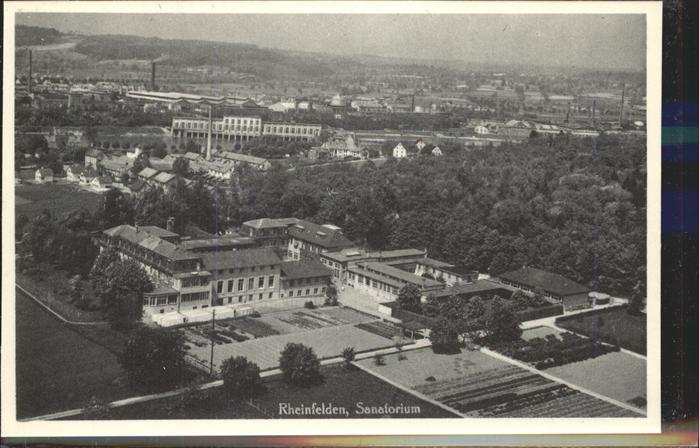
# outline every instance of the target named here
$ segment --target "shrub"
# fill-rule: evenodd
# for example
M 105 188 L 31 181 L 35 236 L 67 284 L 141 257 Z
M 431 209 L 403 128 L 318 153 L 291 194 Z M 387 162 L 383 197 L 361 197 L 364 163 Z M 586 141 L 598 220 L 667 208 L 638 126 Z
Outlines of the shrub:
M 283 375 L 284 381 L 290 384 L 301 386 L 307 386 L 319 383 L 322 379 L 320 372 L 320 363 L 312 348 L 298 343 L 288 343 L 282 352 L 279 361 L 281 371 Z
M 249 398 L 254 396 L 260 391 L 260 369 L 258 365 L 241 356 L 227 358 L 221 365 L 221 375 L 224 384 L 223 387 L 229 397 L 234 398 Z
M 351 367 L 351 363 L 354 361 L 355 357 L 355 349 L 352 347 L 346 347 L 342 352 L 342 356 L 344 359 L 345 367 L 349 369 Z

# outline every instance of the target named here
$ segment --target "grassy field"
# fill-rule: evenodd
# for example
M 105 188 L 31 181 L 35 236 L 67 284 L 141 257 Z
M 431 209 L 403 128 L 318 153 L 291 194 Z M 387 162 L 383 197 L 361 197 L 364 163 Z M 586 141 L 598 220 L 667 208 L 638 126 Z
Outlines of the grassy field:
M 378 418 L 382 417 L 405 418 L 456 418 L 457 416 L 392 386 L 369 374 L 358 369 L 346 370 L 342 366 L 336 365 L 322 368 L 324 379 L 323 384 L 307 388 L 300 388 L 289 386 L 277 379 L 267 382 L 265 393 L 251 402 L 226 400 L 219 389 L 206 392 L 196 392 L 184 397 L 176 397 L 125 407 L 108 410 L 108 414 L 97 417 L 103 419 L 227 419 L 294 418 Z M 344 407 L 347 413 L 332 415 L 287 415 L 280 412 L 280 404 L 289 403 L 294 406 L 310 406 L 314 403 L 327 403 L 337 407 Z M 420 413 L 405 415 L 399 413 L 366 415 L 356 412 L 358 402 L 368 406 L 419 406 Z
M 123 383 L 124 372 L 119 365 L 115 353 L 92 341 L 112 340 L 114 349 L 120 343 L 110 336 L 112 332 L 108 327 L 80 328 L 90 339 L 75 331 L 73 326 L 64 325 L 24 295 L 18 292 L 16 298 L 16 363 L 17 385 L 17 416 L 23 418 L 79 407 L 88 403 L 92 397 L 109 401 L 130 396 L 131 392 Z
M 51 212 L 59 215 L 67 212 L 84 208 L 93 213 L 99 206 L 101 202 L 101 195 L 79 189 L 77 185 L 71 184 L 54 183 L 52 184 L 25 184 L 15 187 L 15 211 L 16 215 L 24 214 L 31 219 L 41 213 L 45 208 Z
M 548 369 L 547 373 L 556 377 L 611 398 L 638 406 L 638 402 L 645 402 L 646 396 L 646 361 L 638 357 L 623 352 L 616 352 L 582 361 Z
M 602 312 L 591 314 L 580 314 L 571 319 L 557 320 L 555 325 L 605 342 L 615 343 L 624 348 L 642 354 L 646 354 L 646 315 L 629 315 L 624 308 L 614 308 Z

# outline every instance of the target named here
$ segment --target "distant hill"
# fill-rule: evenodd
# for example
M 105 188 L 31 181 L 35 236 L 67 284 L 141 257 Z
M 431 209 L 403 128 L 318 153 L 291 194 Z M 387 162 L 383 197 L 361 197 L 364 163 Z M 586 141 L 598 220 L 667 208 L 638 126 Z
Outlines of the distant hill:
M 320 77 L 329 75 L 334 72 L 327 64 L 312 58 L 293 55 L 280 50 L 261 48 L 254 45 L 190 40 L 171 40 L 133 36 L 111 35 L 102 35 L 98 36 L 87 36 L 75 46 L 74 51 L 84 54 L 97 61 L 104 60 L 135 59 L 160 60 L 163 65 L 184 66 L 203 66 L 207 65 L 228 67 L 235 71 L 251 73 L 263 78 L 286 77 Z
M 55 29 L 51 28 L 46 28 L 33 26 L 17 25 L 15 29 L 15 46 L 17 47 L 39 45 L 45 45 L 58 42 L 62 36 L 62 33 Z

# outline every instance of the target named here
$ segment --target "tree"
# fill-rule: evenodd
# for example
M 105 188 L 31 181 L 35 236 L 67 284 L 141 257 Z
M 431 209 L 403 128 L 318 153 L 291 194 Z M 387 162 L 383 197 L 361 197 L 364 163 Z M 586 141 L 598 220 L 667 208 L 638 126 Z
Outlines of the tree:
M 119 260 L 109 265 L 103 276 L 103 280 L 99 282 L 102 289 L 97 292 L 101 299 L 107 319 L 113 328 L 119 330 L 128 329 L 141 319 L 143 311 L 143 293 L 153 290 L 153 284 L 145 271 L 137 262 L 130 260 Z
M 510 306 L 505 304 L 500 298 L 494 298 L 491 302 L 490 308 L 487 312 L 484 319 L 485 330 L 490 341 L 495 342 L 508 342 L 518 340 L 522 333 L 517 317 Z
M 112 263 L 119 261 L 119 256 L 116 250 L 110 246 L 103 249 L 96 258 L 89 274 L 89 277 L 92 283 L 93 290 L 100 291 L 104 289 L 102 282 L 105 280 L 105 274 L 107 270 Z
M 459 332 L 455 322 L 453 320 L 441 317 L 435 321 L 430 331 L 429 337 L 432 344 L 433 351 L 436 353 L 454 353 L 459 351 L 458 344 L 458 334 Z
M 349 369 L 351 367 L 351 363 L 354 361 L 355 357 L 355 349 L 352 347 L 348 347 L 343 350 L 341 354 L 344 359 L 344 362 L 345 368 Z
M 322 379 L 320 372 L 320 363 L 312 348 L 299 343 L 288 343 L 282 352 L 279 360 L 280 368 L 282 372 L 284 381 L 290 384 L 300 386 L 307 386 L 319 383 Z
M 190 167 L 189 160 L 183 157 L 178 157 L 173 163 L 173 171 L 174 173 L 183 177 L 190 177 Z
M 96 215 L 96 219 L 100 222 L 102 229 L 110 228 L 118 225 L 132 223 L 134 218 L 134 209 L 128 197 L 118 189 L 112 188 L 107 191 L 103 197 L 101 206 Z
M 261 385 L 260 370 L 259 366 L 241 355 L 236 357 L 231 357 L 223 361 L 221 368 L 221 376 L 223 380 L 224 389 L 229 397 L 234 398 L 249 398 L 255 396 L 260 390 Z
M 644 288 L 639 280 L 634 287 L 630 296 L 627 308 L 627 312 L 630 314 L 640 314 L 644 306 Z
M 149 393 L 158 392 L 172 389 L 184 383 L 185 377 L 184 341 L 182 335 L 178 332 L 166 329 L 141 326 L 134 330 L 130 335 L 123 351 L 119 358 L 119 362 L 125 370 L 129 381 L 138 391 Z
M 337 288 L 332 284 L 331 284 L 327 286 L 326 291 L 326 297 L 325 304 L 329 306 L 334 306 L 338 304 L 338 297 Z
M 414 312 L 419 313 L 421 310 L 421 293 L 419 289 L 415 285 L 411 284 L 407 284 L 400 289 L 397 299 L 397 302 L 400 308 L 405 310 Z

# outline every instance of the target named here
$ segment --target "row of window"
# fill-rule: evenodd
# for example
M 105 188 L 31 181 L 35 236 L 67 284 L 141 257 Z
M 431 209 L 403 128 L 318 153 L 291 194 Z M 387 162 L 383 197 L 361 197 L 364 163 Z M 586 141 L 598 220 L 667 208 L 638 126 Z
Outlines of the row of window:
M 205 286 L 209 284 L 210 280 L 209 278 L 204 276 L 205 277 L 197 277 L 181 278 L 181 286 L 184 288 L 190 287 Z
M 246 300 L 244 295 L 239 295 L 237 298 L 237 302 L 240 303 L 244 303 L 249 302 L 254 300 L 254 294 L 248 294 Z M 230 296 L 232 297 L 228 297 L 227 302 L 229 304 L 233 303 L 234 299 L 234 297 Z M 259 293 L 257 297 L 258 297 L 258 300 L 263 300 L 264 296 L 262 293 Z M 273 293 L 269 292 L 271 293 L 268 293 L 268 298 L 271 299 L 273 298 Z
M 274 270 L 276 265 L 270 265 L 268 266 L 253 266 L 249 268 L 239 268 L 221 269 L 217 270 L 218 274 L 225 274 L 227 270 L 228 274 L 244 274 L 248 271 L 253 272 L 259 271 L 261 272 L 265 270 Z M 213 273 L 217 271 L 212 270 Z
M 177 295 L 160 295 L 158 296 L 144 297 L 144 306 L 157 306 L 169 304 L 177 304 Z
M 222 280 L 217 281 L 216 291 L 219 294 L 223 293 L 224 283 L 226 283 L 226 293 L 234 292 L 234 286 L 236 286 L 238 292 L 245 290 L 245 279 L 241 278 L 237 279 L 237 286 L 234 278 L 226 281 Z M 265 277 L 261 276 L 257 278 L 257 289 L 265 289 Z M 255 277 L 251 277 L 247 279 L 247 290 L 251 290 L 255 289 Z M 274 287 L 275 281 L 275 275 L 270 275 L 267 279 L 267 283 L 266 287 L 270 288 Z
M 367 277 L 357 274 L 356 279 L 359 284 L 364 284 L 373 288 L 393 294 L 398 294 L 398 289 L 394 287 L 388 285 L 376 280 L 371 279 Z M 355 273 L 350 272 L 348 276 L 351 281 L 355 281 Z
M 210 292 L 206 291 L 204 292 L 200 292 L 184 294 L 181 294 L 181 301 L 182 303 L 187 302 L 207 300 L 209 299 L 209 293 Z
M 300 127 L 278 126 L 264 126 L 264 133 L 283 134 L 288 134 L 311 135 L 319 135 L 320 130 L 317 128 Z
M 312 289 L 309 288 L 305 289 L 305 294 L 303 294 L 304 290 L 300 289 L 297 290 L 295 295 L 293 290 L 289 290 L 289 297 L 298 297 L 307 296 L 311 295 L 311 290 Z M 313 289 L 313 295 L 317 295 L 319 292 L 319 288 L 317 287 Z M 320 290 L 321 294 L 324 294 L 326 290 L 326 287 L 322 287 Z
M 288 281 L 288 285 L 291 287 L 298 285 L 299 286 L 306 284 L 312 284 L 324 281 L 324 277 L 310 277 L 308 278 L 292 279 Z

